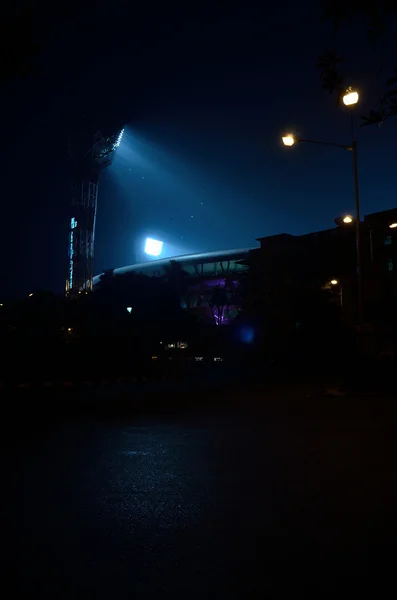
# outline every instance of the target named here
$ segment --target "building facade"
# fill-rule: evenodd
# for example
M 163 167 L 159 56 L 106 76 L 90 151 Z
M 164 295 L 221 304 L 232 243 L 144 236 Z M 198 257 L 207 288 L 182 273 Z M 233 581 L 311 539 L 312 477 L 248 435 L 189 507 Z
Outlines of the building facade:
M 161 259 L 115 269 L 110 272 L 112 276 L 134 273 L 158 277 L 171 277 L 170 264 L 176 265 L 184 280 L 182 305 L 219 324 L 228 323 L 233 320 L 240 308 L 249 313 L 262 312 L 271 314 L 275 329 L 288 329 L 300 323 L 303 316 L 307 319 L 317 313 L 332 322 L 332 314 L 345 326 L 354 327 L 358 322 L 358 292 L 356 230 L 354 220 L 346 225 L 341 219 L 336 219 L 337 226 L 332 229 L 301 235 L 281 234 L 258 238 L 258 247 L 177 256 L 172 259 Z M 379 327 L 384 323 L 393 326 L 396 322 L 397 284 L 397 208 L 367 215 L 360 224 L 363 310 L 364 322 Z M 236 291 L 247 272 L 251 274 L 249 288 L 245 285 L 244 293 L 237 295 Z M 104 278 L 103 274 L 94 278 L 94 287 Z M 326 310 L 327 305 L 334 306 L 333 314 Z

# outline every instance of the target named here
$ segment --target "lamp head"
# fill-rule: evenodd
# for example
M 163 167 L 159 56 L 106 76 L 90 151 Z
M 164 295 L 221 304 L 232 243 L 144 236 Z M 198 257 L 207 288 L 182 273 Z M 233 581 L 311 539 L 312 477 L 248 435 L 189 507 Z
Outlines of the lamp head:
M 286 134 L 282 137 L 282 141 L 285 146 L 293 146 L 295 143 L 295 138 L 293 134 Z
M 359 93 L 351 87 L 349 87 L 345 92 L 342 97 L 342 100 L 345 106 L 353 106 L 357 104 L 359 100 Z

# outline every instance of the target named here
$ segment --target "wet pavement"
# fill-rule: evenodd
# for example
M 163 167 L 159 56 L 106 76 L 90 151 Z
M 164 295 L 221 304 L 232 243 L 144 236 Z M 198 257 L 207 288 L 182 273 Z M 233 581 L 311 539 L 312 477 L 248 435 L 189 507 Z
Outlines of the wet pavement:
M 397 489 L 395 476 L 394 407 L 389 401 L 373 399 L 358 400 L 309 398 L 289 393 L 289 398 L 257 392 L 240 395 L 232 405 L 211 405 L 211 397 L 206 398 L 206 409 L 161 411 L 161 414 L 128 414 L 76 419 L 49 425 L 43 420 L 9 423 L 3 455 L 3 488 L 2 497 L 4 568 L 16 595 L 21 591 L 37 598 L 200 598 L 252 598 L 311 590 L 320 598 L 329 593 L 356 593 L 373 583 L 378 590 L 394 560 Z

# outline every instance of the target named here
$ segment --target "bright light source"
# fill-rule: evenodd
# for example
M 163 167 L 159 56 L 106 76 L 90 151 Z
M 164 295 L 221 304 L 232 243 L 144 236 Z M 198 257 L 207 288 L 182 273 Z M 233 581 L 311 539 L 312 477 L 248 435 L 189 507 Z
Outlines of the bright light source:
M 132 311 L 132 307 L 127 307 L 127 312 L 131 314 Z
M 285 146 L 290 146 L 294 145 L 295 141 L 295 137 L 291 134 L 286 134 L 286 135 L 282 137 L 282 141 Z
M 145 253 L 152 256 L 160 256 L 160 255 L 162 251 L 163 242 L 158 240 L 155 240 L 151 238 L 146 238 L 145 247 Z
M 67 330 L 69 333 L 72 332 L 72 328 L 70 326 Z
M 346 91 L 342 98 L 343 102 L 346 106 L 352 106 L 357 104 L 359 99 L 359 95 L 357 91 L 353 90 L 350 86 Z
M 343 223 L 348 224 L 352 223 L 353 221 L 353 217 L 349 215 L 346 215 L 343 219 Z
M 120 132 L 118 137 L 114 145 L 114 149 L 118 147 L 120 145 L 124 132 L 124 127 Z
M 330 281 L 331 285 L 337 285 L 339 283 L 338 280 L 334 279 L 333 279 Z
M 397 222 L 393 223 L 392 222 L 389 226 L 389 228 L 393 229 L 396 228 L 397 228 Z
M 31 293 L 30 292 L 29 297 L 31 297 L 35 294 Z

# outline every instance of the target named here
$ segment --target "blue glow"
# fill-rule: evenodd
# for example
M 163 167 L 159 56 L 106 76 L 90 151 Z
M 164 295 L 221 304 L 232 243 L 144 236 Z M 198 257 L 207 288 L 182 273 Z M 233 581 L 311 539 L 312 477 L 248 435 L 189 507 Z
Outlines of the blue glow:
M 250 326 L 245 326 L 241 329 L 240 336 L 241 340 L 243 343 L 250 344 L 254 341 L 254 329 Z
M 77 227 L 77 223 L 76 219 L 72 216 L 71 220 L 69 240 L 69 289 L 72 289 L 73 285 L 74 263 L 74 237 L 73 230 Z

